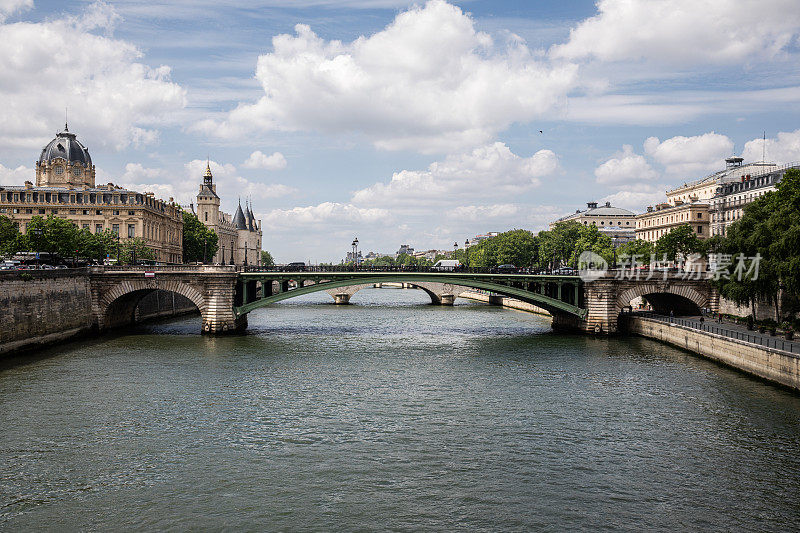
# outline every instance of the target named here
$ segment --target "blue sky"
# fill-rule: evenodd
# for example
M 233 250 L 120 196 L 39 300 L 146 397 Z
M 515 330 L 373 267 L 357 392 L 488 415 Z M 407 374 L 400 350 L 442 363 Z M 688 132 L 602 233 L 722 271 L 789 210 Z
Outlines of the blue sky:
M 594 201 L 608 201 L 638 212 L 662 197 L 664 189 L 719 169 L 730 153 L 761 160 L 763 131 L 767 133 L 766 159 L 779 162 L 800 161 L 800 70 L 798 60 L 800 12 L 792 0 L 705 0 L 568 2 L 303 0 L 137 2 L 133 0 L 103 3 L 0 0 L 4 112 L 0 117 L 0 184 L 18 184 L 33 177 L 33 164 L 42 146 L 62 127 L 64 108 L 68 106 L 70 127 L 89 148 L 98 169 L 98 181 L 121 184 L 191 203 L 208 156 L 226 211 L 233 212 L 238 199 L 251 199 L 264 230 L 264 246 L 280 260 L 339 261 L 357 235 L 364 251 L 392 252 L 405 242 L 419 249 L 448 248 L 478 233 L 516 228 L 543 229 L 551 220 Z

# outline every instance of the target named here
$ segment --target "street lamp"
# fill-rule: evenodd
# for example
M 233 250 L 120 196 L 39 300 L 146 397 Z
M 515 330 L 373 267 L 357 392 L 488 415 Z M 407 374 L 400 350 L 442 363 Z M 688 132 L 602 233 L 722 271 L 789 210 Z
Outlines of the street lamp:
M 120 240 L 119 231 L 115 232 L 115 236 L 117 244 L 117 265 L 121 264 L 120 263 Z
M 204 245 L 203 264 L 207 263 L 206 262 L 206 258 L 207 244 L 207 237 L 208 236 L 204 235 Z
M 353 250 L 353 256 L 354 266 L 357 267 L 358 265 L 358 245 L 359 241 L 358 241 L 357 237 L 353 240 L 352 244 Z

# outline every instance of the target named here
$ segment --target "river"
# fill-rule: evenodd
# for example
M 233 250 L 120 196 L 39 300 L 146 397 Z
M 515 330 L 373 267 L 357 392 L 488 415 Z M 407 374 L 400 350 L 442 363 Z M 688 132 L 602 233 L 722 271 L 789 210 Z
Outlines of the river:
M 311 295 L 250 313 L 247 335 L 215 338 L 200 335 L 198 316 L 142 327 L 124 334 L 73 343 L 33 356 L 7 358 L 0 369 L 0 530 L 281 530 L 304 531 L 369 530 L 681 530 L 798 530 L 800 515 L 800 397 L 679 350 L 645 339 L 553 335 L 546 318 L 459 300 L 455 307 L 432 307 L 422 291 L 384 289 L 360 291 L 349 306 L 333 306 L 326 294 Z

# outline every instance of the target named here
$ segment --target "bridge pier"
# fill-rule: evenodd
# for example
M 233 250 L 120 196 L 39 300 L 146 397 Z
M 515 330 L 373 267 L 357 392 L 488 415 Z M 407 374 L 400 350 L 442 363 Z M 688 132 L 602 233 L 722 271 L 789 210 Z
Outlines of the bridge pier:
M 340 294 L 335 294 L 333 295 L 334 299 L 334 303 L 337 305 L 347 305 L 350 303 L 350 299 L 351 295 L 346 293 L 338 293 Z

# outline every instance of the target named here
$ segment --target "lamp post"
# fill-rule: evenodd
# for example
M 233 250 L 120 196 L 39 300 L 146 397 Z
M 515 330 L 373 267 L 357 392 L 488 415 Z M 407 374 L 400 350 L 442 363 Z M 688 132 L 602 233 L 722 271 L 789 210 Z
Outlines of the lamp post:
M 203 260 L 203 264 L 205 264 L 207 259 L 206 260 L 207 246 L 207 237 L 208 236 L 204 235 L 204 249 Z
M 617 252 L 616 254 L 618 236 L 614 235 L 612 238 L 613 263 L 612 268 L 615 269 L 617 268 Z
M 353 240 L 352 244 L 353 250 L 353 255 L 354 267 L 357 268 L 358 266 L 358 245 L 359 241 L 358 241 L 357 237 Z
M 115 236 L 117 244 L 117 265 L 121 264 L 120 263 L 120 240 L 119 231 L 115 232 Z

